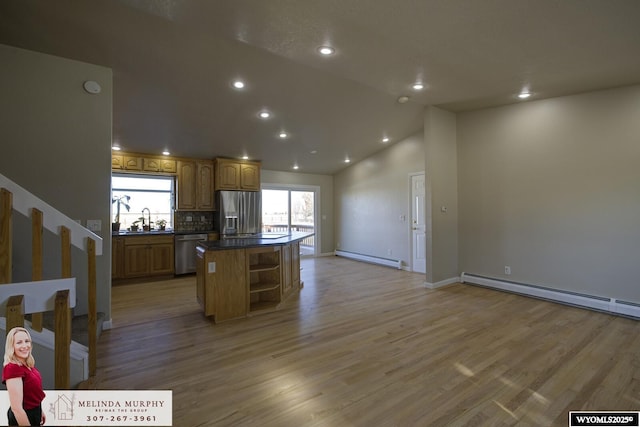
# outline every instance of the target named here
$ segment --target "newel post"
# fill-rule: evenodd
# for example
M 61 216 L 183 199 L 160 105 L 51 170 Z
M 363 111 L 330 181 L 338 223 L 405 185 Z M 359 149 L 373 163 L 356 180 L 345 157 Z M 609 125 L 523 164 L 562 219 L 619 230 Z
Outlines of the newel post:
M 54 358 L 54 384 L 56 389 L 70 389 L 70 356 L 71 334 L 71 316 L 69 302 L 69 290 L 61 290 L 56 293 L 55 302 L 55 325 Z

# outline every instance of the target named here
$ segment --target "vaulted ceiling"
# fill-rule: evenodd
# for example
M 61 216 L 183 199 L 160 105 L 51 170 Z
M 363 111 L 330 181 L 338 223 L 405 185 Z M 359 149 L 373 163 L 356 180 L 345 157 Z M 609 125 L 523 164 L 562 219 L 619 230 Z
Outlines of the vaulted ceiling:
M 528 90 L 533 100 L 640 83 L 640 1 L 629 0 L 203 0 L 1 0 L 0 5 L 0 43 L 113 68 L 113 142 L 128 151 L 159 153 L 165 149 L 177 156 L 206 158 L 243 156 L 262 161 L 264 169 L 290 171 L 297 164 L 299 172 L 332 174 L 347 166 L 346 157 L 355 162 L 423 129 L 423 107 L 430 105 L 456 112 L 523 102 L 515 95 Z M 321 56 L 316 48 L 329 45 L 335 49 L 334 55 Z M 241 91 L 232 87 L 234 79 L 242 79 L 246 85 Z M 267 109 L 272 115 L 262 120 L 257 114 Z M 425 85 L 421 91 L 411 88 L 416 81 Z M 410 97 L 406 103 L 397 102 L 400 96 Z

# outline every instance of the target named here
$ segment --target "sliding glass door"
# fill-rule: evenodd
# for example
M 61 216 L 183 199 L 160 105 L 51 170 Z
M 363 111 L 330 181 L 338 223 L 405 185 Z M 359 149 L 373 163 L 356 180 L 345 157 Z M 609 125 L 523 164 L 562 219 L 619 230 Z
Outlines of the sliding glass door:
M 269 188 L 265 186 L 262 190 L 262 214 L 263 232 L 289 232 L 293 231 L 310 232 L 315 232 L 316 205 L 315 201 L 316 197 L 316 191 L 281 188 Z M 315 235 L 301 241 L 301 255 L 315 255 Z

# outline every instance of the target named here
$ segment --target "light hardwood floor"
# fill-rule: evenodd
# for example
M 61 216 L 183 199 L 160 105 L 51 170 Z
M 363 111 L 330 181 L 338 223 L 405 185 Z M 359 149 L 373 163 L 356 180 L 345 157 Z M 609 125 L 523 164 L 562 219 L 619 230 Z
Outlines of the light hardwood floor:
M 100 336 L 96 389 L 173 389 L 173 426 L 568 426 L 568 410 L 640 410 L 640 322 L 460 283 L 436 290 L 425 289 L 422 275 L 331 257 L 302 260 L 304 288 L 276 312 L 215 325 L 202 315 L 195 299 L 195 277 L 113 287 L 113 328 Z

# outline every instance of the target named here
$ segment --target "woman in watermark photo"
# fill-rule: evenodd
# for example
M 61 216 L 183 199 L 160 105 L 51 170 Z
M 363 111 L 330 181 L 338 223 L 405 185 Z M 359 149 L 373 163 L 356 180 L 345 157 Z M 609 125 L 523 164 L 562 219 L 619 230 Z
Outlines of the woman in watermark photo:
M 42 385 L 42 379 L 40 373 L 35 366 L 35 361 L 31 353 L 32 349 L 32 342 L 30 334 L 24 327 L 14 327 L 7 333 L 2 381 L 6 385 L 9 397 L 10 407 L 7 414 L 9 426 L 37 426 L 45 424 L 45 415 L 42 410 L 41 403 L 45 396 Z

